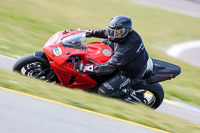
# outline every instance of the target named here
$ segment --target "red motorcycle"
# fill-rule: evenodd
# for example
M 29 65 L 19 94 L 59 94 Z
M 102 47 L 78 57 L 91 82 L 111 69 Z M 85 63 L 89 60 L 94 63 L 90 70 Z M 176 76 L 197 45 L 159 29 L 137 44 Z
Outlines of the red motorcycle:
M 19 72 L 23 75 L 30 77 L 38 78 L 49 82 L 58 84 L 67 87 L 72 88 L 76 88 L 96 92 L 97 88 L 104 82 L 113 76 L 116 72 L 112 74 L 108 75 L 100 75 L 92 73 L 84 72 L 79 72 L 76 67 L 77 63 L 82 63 L 87 66 L 88 65 L 95 65 L 107 62 L 111 58 L 113 54 L 112 49 L 108 46 L 100 42 L 84 43 L 86 39 L 85 35 L 85 31 L 81 30 L 61 31 L 55 34 L 48 40 L 43 48 L 43 51 L 37 51 L 33 54 L 29 54 L 24 56 L 17 61 L 13 67 L 13 70 Z M 164 97 L 164 92 L 162 86 L 157 82 L 159 82 L 173 78 L 180 74 L 180 67 L 166 62 L 150 58 L 148 61 L 146 70 L 143 78 L 140 83 L 133 87 L 133 92 L 129 94 L 135 96 L 137 101 L 145 104 L 153 108 L 158 108 L 162 102 Z

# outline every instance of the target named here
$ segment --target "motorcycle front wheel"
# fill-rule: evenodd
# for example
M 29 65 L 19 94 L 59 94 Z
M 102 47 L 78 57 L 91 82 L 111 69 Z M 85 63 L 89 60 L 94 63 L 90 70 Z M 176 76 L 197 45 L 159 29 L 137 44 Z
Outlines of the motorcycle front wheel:
M 37 59 L 34 55 L 35 54 L 29 54 L 27 55 L 26 55 L 19 59 L 17 61 L 14 65 L 13 67 L 13 71 L 19 72 L 21 74 L 25 76 L 32 77 L 32 78 L 36 78 L 47 81 L 48 82 L 52 82 L 58 79 L 57 78 L 57 77 L 51 68 L 51 67 L 43 63 Z

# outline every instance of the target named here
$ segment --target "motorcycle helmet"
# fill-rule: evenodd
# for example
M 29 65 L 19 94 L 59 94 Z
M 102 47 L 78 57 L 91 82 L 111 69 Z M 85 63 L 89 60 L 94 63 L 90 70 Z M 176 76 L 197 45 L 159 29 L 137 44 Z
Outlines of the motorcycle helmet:
M 113 17 L 109 23 L 108 26 L 108 37 L 111 41 L 118 42 L 119 42 L 125 39 L 130 31 L 132 30 L 132 22 L 130 17 L 124 16 L 115 16 L 117 17 Z

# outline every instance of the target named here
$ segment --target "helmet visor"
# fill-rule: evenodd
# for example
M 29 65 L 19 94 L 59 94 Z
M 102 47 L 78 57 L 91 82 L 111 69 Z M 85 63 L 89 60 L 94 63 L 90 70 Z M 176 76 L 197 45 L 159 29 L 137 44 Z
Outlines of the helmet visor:
M 122 38 L 126 36 L 127 32 L 126 28 L 117 29 L 113 29 L 109 28 L 108 31 L 108 36 L 112 38 Z

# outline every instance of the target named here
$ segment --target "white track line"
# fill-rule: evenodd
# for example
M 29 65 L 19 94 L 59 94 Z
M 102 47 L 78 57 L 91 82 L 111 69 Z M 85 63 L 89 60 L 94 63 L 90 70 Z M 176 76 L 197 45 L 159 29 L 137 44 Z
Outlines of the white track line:
M 176 57 L 177 58 L 181 52 L 186 51 L 184 50 L 188 50 L 194 48 L 200 47 L 200 40 L 195 40 L 197 41 L 192 41 L 176 44 L 174 45 L 167 50 L 167 54 L 173 57 Z

